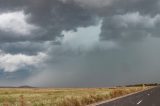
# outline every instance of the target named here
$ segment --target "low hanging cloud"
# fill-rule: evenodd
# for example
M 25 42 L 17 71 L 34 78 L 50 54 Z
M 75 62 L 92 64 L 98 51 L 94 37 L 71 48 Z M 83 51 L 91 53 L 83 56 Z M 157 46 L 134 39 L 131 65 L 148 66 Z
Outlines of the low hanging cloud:
M 20 36 L 30 35 L 33 29 L 34 30 L 38 29 L 39 28 L 31 24 L 27 23 L 27 18 L 30 16 L 25 15 L 23 11 L 16 11 L 18 12 L 14 12 L 4 13 L 0 14 L 0 21 L 1 19 L 0 24 L 0 29 L 1 31 L 5 31 L 6 33 L 9 32 L 14 33 Z
M 2 42 L 1 41 L 0 46 L 1 50 L 5 52 L 5 53 L 14 54 L 19 54 L 32 55 L 36 55 L 40 52 L 42 52 L 46 51 L 46 50 L 52 43 L 56 45 L 57 44 L 53 41 L 54 42 L 50 41 L 52 42 L 48 41 L 44 42 L 38 42 L 26 41 L 24 42 L 4 42 L 6 43 Z
M 37 54 L 39 55 L 33 56 L 29 56 L 22 54 L 17 54 L 13 55 L 11 54 L 7 54 L 1 51 L 0 54 L 0 69 L 4 70 L 6 72 L 13 72 L 18 70 L 22 68 L 24 68 L 28 66 L 38 67 L 38 63 L 39 65 L 46 57 L 46 55 L 42 53 Z

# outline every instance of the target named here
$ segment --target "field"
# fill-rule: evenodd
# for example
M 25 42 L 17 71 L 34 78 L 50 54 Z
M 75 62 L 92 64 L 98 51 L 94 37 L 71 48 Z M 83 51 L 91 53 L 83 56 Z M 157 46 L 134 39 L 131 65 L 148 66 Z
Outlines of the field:
M 84 106 L 93 103 L 109 99 L 127 94 L 145 89 L 147 88 L 145 87 L 121 87 L 117 88 L 77 88 L 71 89 L 73 88 L 61 89 L 53 89 L 48 88 L 41 89 L 43 88 L 0 88 L 0 106 Z

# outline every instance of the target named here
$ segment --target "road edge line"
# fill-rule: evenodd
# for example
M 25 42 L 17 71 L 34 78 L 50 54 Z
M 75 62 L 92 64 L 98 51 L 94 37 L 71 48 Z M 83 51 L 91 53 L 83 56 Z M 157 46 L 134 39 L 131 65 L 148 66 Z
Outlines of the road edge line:
M 149 88 L 139 91 L 131 93 L 121 96 L 110 99 L 103 101 L 102 101 L 95 103 L 87 105 L 85 106 L 95 106 L 100 105 L 105 103 L 112 102 L 112 101 L 120 99 L 128 96 L 136 94 L 147 91 L 148 90 L 152 89 L 157 87 L 158 86 Z

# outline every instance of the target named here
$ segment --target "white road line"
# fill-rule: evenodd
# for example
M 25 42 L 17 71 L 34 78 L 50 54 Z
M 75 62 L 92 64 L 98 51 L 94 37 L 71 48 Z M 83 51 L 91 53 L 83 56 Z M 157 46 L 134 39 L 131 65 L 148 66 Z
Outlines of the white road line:
M 143 101 L 141 100 L 136 104 L 138 105 Z

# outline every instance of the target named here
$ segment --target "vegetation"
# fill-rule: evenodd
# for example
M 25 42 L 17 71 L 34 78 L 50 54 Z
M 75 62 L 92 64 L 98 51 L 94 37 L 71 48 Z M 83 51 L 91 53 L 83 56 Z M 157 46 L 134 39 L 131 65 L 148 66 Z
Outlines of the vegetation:
M 160 84 L 156 83 L 148 83 L 146 84 L 141 84 L 129 85 L 125 86 L 128 87 L 134 87 L 147 86 L 156 86 L 160 85 Z
M 78 88 L 70 89 L 72 88 L 64 89 L 51 89 L 47 88 L 43 89 L 39 88 L 0 88 L 0 106 L 84 106 L 93 103 L 109 99 L 127 94 L 134 92 L 139 91 L 144 89 L 144 87 L 120 87 L 118 88 L 80 88 L 82 89 Z

